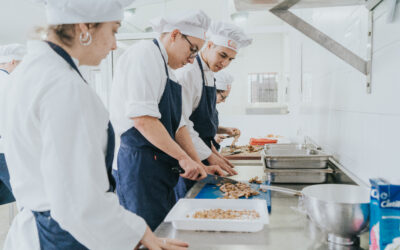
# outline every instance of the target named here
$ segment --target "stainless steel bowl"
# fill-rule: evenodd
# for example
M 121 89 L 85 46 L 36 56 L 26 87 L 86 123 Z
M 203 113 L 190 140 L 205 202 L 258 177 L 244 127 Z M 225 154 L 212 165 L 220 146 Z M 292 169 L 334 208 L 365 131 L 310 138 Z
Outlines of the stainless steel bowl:
M 297 195 L 299 194 L 301 203 L 310 219 L 320 228 L 328 234 L 328 241 L 338 244 L 345 245 L 353 245 L 357 243 L 358 239 L 358 235 L 368 230 L 369 217 L 370 209 L 369 205 L 370 199 L 370 192 L 368 188 L 364 188 L 359 186 L 342 184 L 321 184 L 305 187 L 300 193 L 300 191 L 274 186 L 264 186 L 261 188 Z
M 308 186 L 302 190 L 303 196 L 303 204 L 309 217 L 314 223 L 328 234 L 328 241 L 344 245 L 353 245 L 358 239 L 358 235 L 368 230 L 370 208 L 369 204 L 370 198 L 369 189 L 353 185 L 335 184 L 318 185 Z

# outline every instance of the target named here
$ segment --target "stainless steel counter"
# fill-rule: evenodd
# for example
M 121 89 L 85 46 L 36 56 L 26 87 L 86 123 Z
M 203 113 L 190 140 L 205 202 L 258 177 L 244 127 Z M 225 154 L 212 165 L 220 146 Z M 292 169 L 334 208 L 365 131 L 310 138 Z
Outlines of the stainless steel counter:
M 298 202 L 298 198 L 274 192 L 272 194 L 272 211 L 270 215 L 270 223 L 264 227 L 262 231 L 255 233 L 208 232 L 175 230 L 170 223 L 162 223 L 155 231 L 156 235 L 160 237 L 176 238 L 188 242 L 191 249 L 206 249 L 215 250 L 220 249 L 239 250 L 280 249 L 278 250 L 296 249 L 368 249 L 368 233 L 365 233 L 361 236 L 360 247 L 343 247 L 336 245 L 331 245 L 327 243 L 325 234 L 319 229 L 312 224 L 306 216 L 297 210 Z M 194 198 L 203 185 L 198 182 L 190 191 L 187 196 L 189 198 Z M 283 186 L 301 190 L 305 185 L 280 185 Z M 333 182 L 331 178 L 329 182 Z

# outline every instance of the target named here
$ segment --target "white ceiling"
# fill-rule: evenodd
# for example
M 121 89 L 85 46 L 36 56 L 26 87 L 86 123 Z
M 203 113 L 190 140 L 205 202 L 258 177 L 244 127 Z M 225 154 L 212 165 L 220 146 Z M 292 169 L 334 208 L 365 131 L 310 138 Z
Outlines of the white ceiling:
M 137 0 L 128 8 L 135 8 L 135 14 L 126 17 L 120 32 L 124 33 L 143 32 L 149 25 L 149 19 L 162 15 L 183 12 L 189 10 L 202 9 L 214 20 L 232 21 L 230 15 L 236 11 L 233 0 L 141 0 Z M 35 38 L 35 28 L 45 26 L 45 12 L 42 4 L 33 3 L 29 0 L 1 0 L 0 17 L 0 44 L 4 44 L 16 42 L 23 43 L 29 39 Z M 267 11 L 248 12 L 249 14 L 247 22 L 240 24 L 244 29 L 256 33 L 275 32 L 281 29 L 282 22 Z
M 28 0 L 1 0 L 0 15 L 0 44 L 15 43 L 13 42 L 24 43 L 28 38 L 33 38 L 35 27 L 43 27 L 45 24 L 45 13 L 44 9 L 41 4 L 35 4 Z

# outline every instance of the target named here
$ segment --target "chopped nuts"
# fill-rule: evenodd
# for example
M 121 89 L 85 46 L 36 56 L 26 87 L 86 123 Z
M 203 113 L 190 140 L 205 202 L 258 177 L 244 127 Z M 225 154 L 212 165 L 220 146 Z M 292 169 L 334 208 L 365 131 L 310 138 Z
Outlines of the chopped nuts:
M 208 210 L 204 210 L 195 212 L 192 216 L 192 218 L 199 219 L 243 219 L 241 220 L 248 219 L 256 219 L 260 217 L 259 213 L 254 210 L 234 210 L 230 209 L 226 210 L 222 209 L 210 209 Z
M 247 197 L 249 197 L 258 195 L 259 193 L 251 188 L 250 186 L 244 183 L 238 183 L 234 184 L 230 183 L 226 183 L 224 184 L 220 187 L 220 191 L 224 193 L 224 195 L 223 199 L 237 199 L 241 197 L 249 198 Z
M 262 180 L 260 180 L 259 181 L 258 176 L 254 177 L 249 180 L 249 183 L 261 184 L 262 182 Z
M 240 150 L 244 153 L 252 153 L 261 151 L 263 148 L 263 146 L 259 146 L 245 145 L 241 146 L 231 145 L 229 152 L 232 153 L 236 150 Z

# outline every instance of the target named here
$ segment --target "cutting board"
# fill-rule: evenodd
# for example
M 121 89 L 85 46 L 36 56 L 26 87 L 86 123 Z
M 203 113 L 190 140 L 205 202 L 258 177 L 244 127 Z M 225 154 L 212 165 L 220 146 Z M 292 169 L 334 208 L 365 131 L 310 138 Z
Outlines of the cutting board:
M 195 199 L 214 199 L 221 198 L 225 195 L 222 194 L 224 193 L 219 190 L 219 187 L 213 184 L 206 184 L 196 196 Z M 259 191 L 259 188 L 260 184 L 250 184 L 252 188 L 260 193 L 259 195 L 250 197 L 247 199 L 262 199 L 266 200 L 269 212 L 270 212 L 271 208 L 271 191 L 263 192 Z M 240 199 L 246 199 L 245 197 L 241 197 Z M 267 183 L 263 183 L 264 185 Z M 248 182 L 246 183 L 249 184 Z
M 230 155 L 231 154 L 230 149 L 230 147 L 225 147 L 221 149 L 221 154 L 224 156 L 228 159 L 233 160 L 261 160 L 261 151 L 255 152 L 243 152 L 238 154 Z

